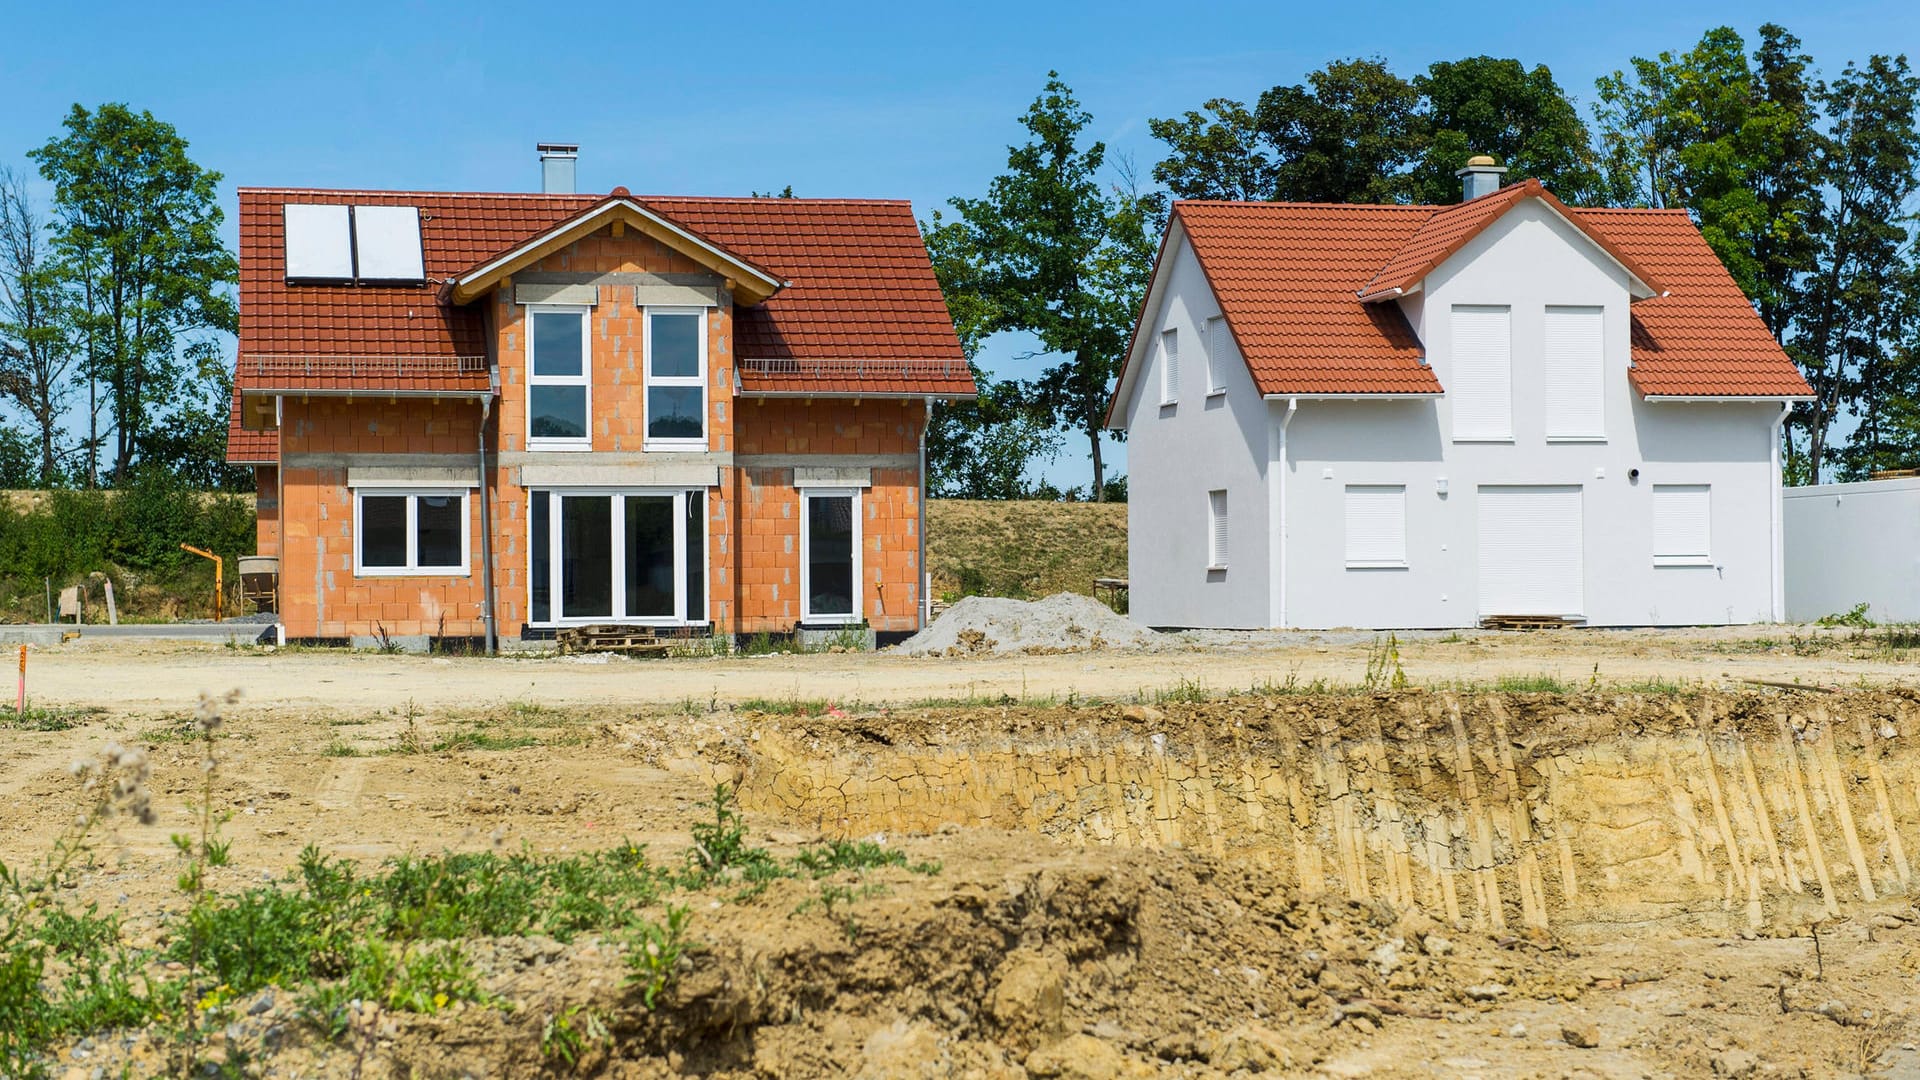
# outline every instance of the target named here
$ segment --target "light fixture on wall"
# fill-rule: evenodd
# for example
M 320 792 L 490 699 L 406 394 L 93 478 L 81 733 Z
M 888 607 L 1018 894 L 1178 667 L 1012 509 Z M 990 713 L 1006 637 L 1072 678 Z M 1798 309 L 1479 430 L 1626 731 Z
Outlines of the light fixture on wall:
M 1449 489 L 1448 478 L 1443 476 L 1436 478 L 1435 485 L 1436 496 L 1443 498 L 1447 497 Z
M 1631 483 L 1637 484 L 1640 476 L 1640 470 L 1637 468 L 1631 468 L 1628 473 L 1628 478 Z

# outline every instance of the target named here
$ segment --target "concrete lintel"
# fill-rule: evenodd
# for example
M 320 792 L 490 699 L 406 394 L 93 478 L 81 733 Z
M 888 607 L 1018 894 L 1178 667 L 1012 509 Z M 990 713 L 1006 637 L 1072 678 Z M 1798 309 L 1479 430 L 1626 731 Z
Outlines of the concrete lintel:
M 817 454 L 744 454 L 735 456 L 734 463 L 740 467 L 767 468 L 850 469 L 918 470 L 919 464 L 918 455 L 909 454 L 867 454 L 845 455 Z
M 595 463 L 564 464 L 560 463 L 527 464 L 520 467 L 519 486 L 529 488 L 560 487 L 650 487 L 704 488 L 718 485 L 719 467 L 708 464 L 672 462 L 652 462 L 640 464 L 622 465 Z
M 283 469 L 412 469 L 419 470 L 464 468 L 471 479 L 474 467 L 474 454 L 358 453 L 331 453 L 297 452 L 284 454 L 280 462 Z
M 835 466 L 806 465 L 795 467 L 794 483 L 796 487 L 867 488 L 872 485 L 872 468 L 862 466 Z

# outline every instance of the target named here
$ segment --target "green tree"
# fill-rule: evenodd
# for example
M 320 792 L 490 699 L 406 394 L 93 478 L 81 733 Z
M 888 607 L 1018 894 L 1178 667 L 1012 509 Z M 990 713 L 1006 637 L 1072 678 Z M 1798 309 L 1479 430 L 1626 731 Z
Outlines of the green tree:
M 1181 118 L 1149 119 L 1149 132 L 1169 147 L 1168 156 L 1153 167 L 1152 175 L 1178 198 L 1253 201 L 1273 199 L 1280 177 L 1255 113 L 1240 101 L 1218 97 L 1203 104 L 1203 111 L 1188 110 Z
M 0 169 L 0 396 L 13 403 L 28 421 L 36 445 L 36 484 L 51 487 L 64 475 L 63 421 L 71 391 L 69 376 L 76 354 L 70 316 L 71 284 L 50 255 L 46 221 L 40 217 L 29 197 L 24 176 Z
M 104 386 L 116 474 L 126 474 L 149 450 L 189 368 L 186 348 L 213 335 L 235 333 L 237 318 L 232 291 L 238 264 L 217 236 L 223 217 L 215 193 L 221 175 L 198 166 L 187 154 L 188 145 L 173 126 L 122 104 L 105 104 L 93 112 L 76 104 L 63 123 L 66 132 L 30 153 L 44 178 L 54 185 L 58 255 L 77 284 L 80 328 L 85 337 L 84 368 L 90 385 L 87 476 L 95 482 L 103 433 L 98 430 L 100 406 L 90 389 Z
M 1309 75 L 1307 85 L 1275 86 L 1261 95 L 1256 112 L 1258 130 L 1272 148 L 1274 183 L 1270 199 L 1281 201 L 1374 203 L 1407 201 L 1411 191 L 1409 171 L 1424 145 L 1418 88 L 1391 72 L 1381 59 L 1356 58 L 1336 61 Z
M 1795 322 L 1790 341 L 1817 396 L 1796 421 L 1806 434 L 1806 474 L 1824 476 L 1833 426 L 1848 413 L 1858 422 L 1849 445 L 1832 456 L 1843 478 L 1861 478 L 1875 469 L 1908 462 L 1888 457 L 1887 418 L 1907 412 L 1920 397 L 1920 386 L 1894 338 L 1909 321 L 1902 316 L 1914 285 L 1908 208 L 1920 186 L 1920 128 L 1916 128 L 1916 110 L 1920 108 L 1920 79 L 1913 76 L 1905 59 L 1875 55 L 1863 65 L 1849 64 L 1842 75 L 1816 95 L 1830 123 L 1820 159 L 1820 174 L 1831 194 L 1810 223 L 1819 265 L 1806 281 L 1807 309 Z
M 1457 172 L 1471 155 L 1488 154 L 1508 168 L 1507 183 L 1537 177 L 1565 201 L 1576 204 L 1607 204 L 1611 193 L 1587 129 L 1576 108 L 1544 64 L 1528 69 L 1517 59 L 1480 56 L 1434 63 L 1412 82 L 1423 98 L 1424 150 L 1412 176 L 1414 201 L 1436 204 L 1454 203 L 1461 196 Z
M 1007 171 L 991 181 L 985 198 L 950 200 L 961 232 L 954 247 L 973 262 L 967 273 L 983 311 L 979 332 L 1015 331 L 1032 333 L 1055 361 L 1026 387 L 1025 399 L 1062 431 L 1081 433 L 1089 442 L 1094 490 L 1104 492 L 1103 427 L 1111 383 L 1129 340 L 1157 246 L 1165 206 L 1159 197 L 1140 193 L 1126 169 L 1110 187 L 1099 179 L 1106 162 L 1104 143 L 1080 144 L 1092 119 L 1056 72 L 1050 72 L 1045 88 L 1021 119 L 1029 141 L 1009 148 Z

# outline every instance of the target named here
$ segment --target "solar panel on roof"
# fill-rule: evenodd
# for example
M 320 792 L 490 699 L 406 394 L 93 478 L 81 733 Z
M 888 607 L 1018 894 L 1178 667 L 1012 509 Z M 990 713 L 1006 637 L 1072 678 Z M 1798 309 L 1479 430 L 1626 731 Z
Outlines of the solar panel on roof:
M 287 280 L 348 281 L 355 276 L 348 207 L 340 205 L 287 204 L 283 208 Z
M 359 281 L 367 282 L 421 282 L 425 278 L 418 208 L 409 206 L 354 206 L 353 211 L 353 227 Z

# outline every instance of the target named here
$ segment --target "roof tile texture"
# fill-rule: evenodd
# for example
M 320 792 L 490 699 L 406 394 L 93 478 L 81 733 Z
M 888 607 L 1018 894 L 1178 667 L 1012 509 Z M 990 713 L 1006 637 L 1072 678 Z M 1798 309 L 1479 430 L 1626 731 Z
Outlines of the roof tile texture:
M 1633 304 L 1632 383 L 1643 395 L 1795 397 L 1811 393 L 1792 361 L 1784 354 L 1683 210 L 1590 210 L 1565 207 L 1530 181 L 1455 207 L 1203 202 L 1176 202 L 1175 209 L 1262 394 L 1435 393 L 1441 389 L 1396 303 L 1361 303 L 1360 294 L 1413 285 L 1507 210 L 1529 197 L 1544 198 L 1644 281 L 1667 294 Z

